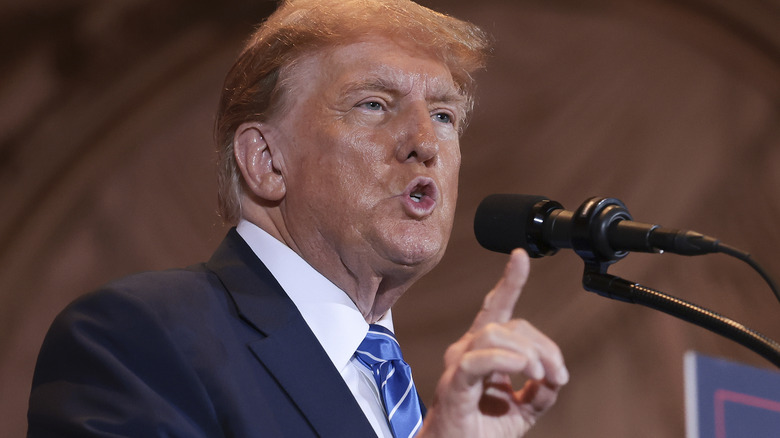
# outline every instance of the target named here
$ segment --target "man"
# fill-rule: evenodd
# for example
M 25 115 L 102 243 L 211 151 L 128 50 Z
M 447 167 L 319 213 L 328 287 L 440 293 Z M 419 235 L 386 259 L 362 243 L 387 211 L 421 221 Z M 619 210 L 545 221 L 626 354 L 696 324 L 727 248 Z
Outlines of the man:
M 475 437 L 522 436 L 554 402 L 559 389 L 569 378 L 556 344 L 525 322 L 511 319 L 512 309 L 528 275 L 528 258 L 521 250 L 513 253 L 503 277 L 487 297 L 469 332 L 446 351 L 445 369 L 424 420 L 411 380 L 397 402 L 389 403 L 385 385 L 406 374 L 402 361 L 380 382 L 365 354 L 367 334 L 378 333 L 392 339 L 391 307 L 410 285 L 441 261 L 453 222 L 460 159 L 459 138 L 472 102 L 472 73 L 483 65 L 488 44 L 478 28 L 403 0 L 307 1 L 287 1 L 256 31 L 227 77 L 216 128 L 220 149 L 220 204 L 225 220 L 238 223 L 208 263 L 186 269 L 136 275 L 116 282 L 71 304 L 55 321 L 40 353 L 30 401 L 28 436 L 293 436 L 364 436 Z M 508 376 L 521 375 L 528 383 L 515 392 Z

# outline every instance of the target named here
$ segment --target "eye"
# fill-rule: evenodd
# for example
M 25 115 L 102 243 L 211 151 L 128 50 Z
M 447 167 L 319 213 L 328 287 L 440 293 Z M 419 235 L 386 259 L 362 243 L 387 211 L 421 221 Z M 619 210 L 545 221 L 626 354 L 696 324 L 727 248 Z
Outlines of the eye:
M 356 106 L 363 108 L 373 111 L 379 111 L 384 109 L 384 105 L 381 102 L 377 101 L 368 101 L 359 104 Z
M 439 122 L 444 123 L 450 124 L 453 123 L 453 119 L 451 115 L 447 113 L 443 112 L 438 112 L 433 115 L 433 119 Z

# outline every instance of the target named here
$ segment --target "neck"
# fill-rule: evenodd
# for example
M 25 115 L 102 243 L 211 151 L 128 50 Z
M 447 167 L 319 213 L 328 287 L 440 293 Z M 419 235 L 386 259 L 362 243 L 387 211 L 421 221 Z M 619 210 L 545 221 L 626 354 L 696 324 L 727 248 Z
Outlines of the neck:
M 335 251 L 330 248 L 319 248 L 307 245 L 303 247 L 297 246 L 292 248 L 313 267 L 336 285 L 349 296 L 368 323 L 374 323 L 381 318 L 422 274 L 416 273 L 417 269 L 406 266 L 398 266 L 388 262 L 381 264 L 380 269 L 371 263 L 371 255 L 353 251 Z
M 368 324 L 372 324 L 381 319 L 410 286 L 423 274 L 419 267 L 403 266 L 386 261 L 379 263 L 372 259 L 372 255 L 357 251 L 343 251 L 327 246 L 319 236 L 308 236 L 299 242 L 290 235 L 282 220 L 266 208 L 248 209 L 242 210 L 243 218 L 261 228 L 293 250 L 310 265 L 342 290 L 355 304 Z

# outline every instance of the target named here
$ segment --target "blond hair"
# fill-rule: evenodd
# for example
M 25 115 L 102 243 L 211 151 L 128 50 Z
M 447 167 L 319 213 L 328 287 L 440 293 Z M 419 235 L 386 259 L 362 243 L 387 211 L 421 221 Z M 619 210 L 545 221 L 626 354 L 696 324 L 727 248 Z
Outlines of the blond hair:
M 467 113 L 473 108 L 474 81 L 471 73 L 484 67 L 490 44 L 485 33 L 475 25 L 431 10 L 408 0 L 287 0 L 252 34 L 234 65 L 227 74 L 218 109 L 215 133 L 218 153 L 218 199 L 220 216 L 228 223 L 236 223 L 240 217 L 241 176 L 236 164 L 233 148 L 234 133 L 240 124 L 249 121 L 263 122 L 284 108 L 289 91 L 283 81 L 292 65 L 304 55 L 315 50 L 351 42 L 368 35 L 385 36 L 407 42 L 447 65 L 458 89 L 467 99 Z

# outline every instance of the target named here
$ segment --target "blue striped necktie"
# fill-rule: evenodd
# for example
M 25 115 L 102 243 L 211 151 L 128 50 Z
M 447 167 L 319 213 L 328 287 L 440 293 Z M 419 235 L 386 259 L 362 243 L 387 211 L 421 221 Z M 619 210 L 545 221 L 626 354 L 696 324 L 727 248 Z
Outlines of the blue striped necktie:
M 393 434 L 395 438 L 406 438 L 414 436 L 419 430 L 422 424 L 422 417 L 418 395 L 413 382 L 409 365 L 404 362 L 398 342 L 391 331 L 379 325 L 371 324 L 368 333 L 356 352 L 356 357 L 371 370 L 377 383 Z

